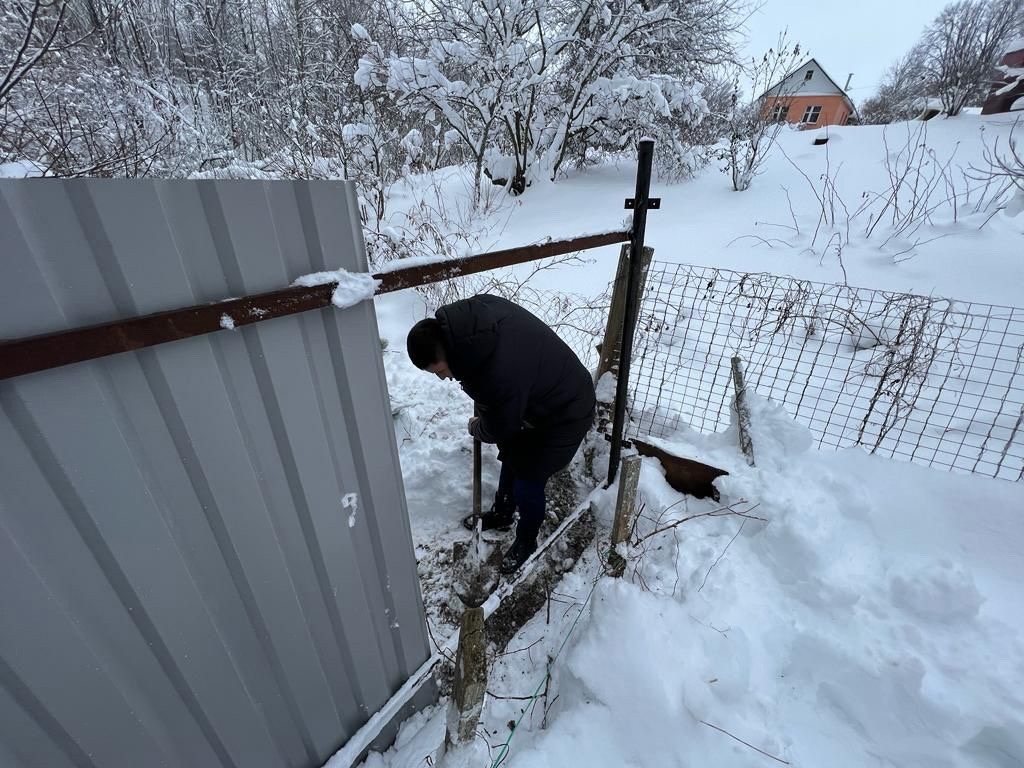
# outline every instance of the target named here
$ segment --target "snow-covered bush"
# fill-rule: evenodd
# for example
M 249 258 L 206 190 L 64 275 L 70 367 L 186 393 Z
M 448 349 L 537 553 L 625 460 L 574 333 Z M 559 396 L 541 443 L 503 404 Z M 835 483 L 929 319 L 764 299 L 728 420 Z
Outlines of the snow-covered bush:
M 133 78 L 112 63 L 103 52 L 88 44 L 82 44 L 72 53 L 55 52 L 50 54 L 48 65 L 28 72 L 8 102 L 2 107 L 3 159 L 29 159 L 50 176 L 109 176 L 132 177 L 174 174 L 178 169 L 179 153 L 185 154 L 194 144 L 192 133 L 184 128 L 178 111 L 166 96 L 154 87 Z
M 860 120 L 864 124 L 885 124 L 908 119 L 921 111 L 915 106 L 927 89 L 926 75 L 924 69 L 924 50 L 919 44 L 887 68 L 877 92 L 863 103 L 859 111 Z
M 747 101 L 741 97 L 738 71 L 734 76 L 730 108 L 726 124 L 726 145 L 719 155 L 724 160 L 723 171 L 730 175 L 734 191 L 744 191 L 748 189 L 759 172 L 781 131 L 787 127 L 787 123 L 775 115 L 777 105 L 793 94 L 780 91 L 774 94 L 775 101 L 766 104 L 763 97 L 776 83 L 781 83 L 799 62 L 801 52 L 799 44 L 791 45 L 781 36 L 778 45 L 750 64 L 748 74 L 751 80 L 752 98 Z
M 585 158 L 589 150 L 617 151 L 633 145 L 643 135 L 664 137 L 663 167 L 677 177 L 693 170 L 698 156 L 685 142 L 686 128 L 699 123 L 708 110 L 701 96 L 702 57 L 725 59 L 732 53 L 730 38 L 709 34 L 713 28 L 729 29 L 735 9 L 729 0 L 664 4 L 653 7 L 638 0 L 589 0 L 583 4 L 552 0 L 473 1 L 453 4 L 409 3 L 404 12 L 426 32 L 423 43 L 388 62 L 388 84 L 401 101 L 421 111 L 439 112 L 469 151 L 478 177 L 485 175 L 521 194 L 535 178 L 556 178 L 570 160 Z M 697 52 L 686 49 L 701 28 L 710 32 Z

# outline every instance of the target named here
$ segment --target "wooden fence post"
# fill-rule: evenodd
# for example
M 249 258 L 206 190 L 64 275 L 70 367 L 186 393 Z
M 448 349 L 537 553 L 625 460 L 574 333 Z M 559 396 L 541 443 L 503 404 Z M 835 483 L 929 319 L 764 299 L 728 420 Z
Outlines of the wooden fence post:
M 732 378 L 735 395 L 735 407 L 737 414 L 740 446 L 750 466 L 755 466 L 754 449 L 750 433 L 750 427 L 751 421 L 749 408 L 746 398 L 746 385 L 742 359 L 738 355 L 731 358 Z
M 600 355 L 597 368 L 595 372 L 595 383 L 600 380 L 602 375 L 613 368 L 617 359 L 618 340 L 621 334 L 624 321 L 625 299 L 625 291 L 627 282 L 629 247 L 628 243 L 622 246 L 618 260 L 616 273 L 612 288 L 611 300 L 606 327 L 601 346 Z
M 458 646 L 456 656 L 453 695 L 453 704 L 449 712 L 445 744 L 451 745 L 469 742 L 473 739 L 482 711 L 487 684 L 486 642 L 483 606 L 465 608 L 460 622 Z
M 448 747 L 473 740 L 482 711 L 487 685 L 487 670 L 484 604 L 498 584 L 498 566 L 501 555 L 499 548 L 489 548 L 483 540 L 480 521 L 470 541 L 458 541 L 453 544 L 454 589 L 466 607 L 461 618 L 454 676 L 453 698 L 448 713 L 445 743 Z
M 625 319 L 626 295 L 630 246 L 627 242 L 621 249 L 614 281 L 608 319 L 601 347 L 600 357 L 595 374 L 595 384 L 607 371 L 616 371 Z M 654 252 L 653 248 L 645 247 L 643 251 L 640 292 L 642 296 L 649 268 Z
M 618 545 L 627 542 L 635 513 L 635 505 L 642 459 L 637 455 L 625 457 L 622 461 L 622 470 L 619 476 L 619 485 L 611 539 L 611 550 L 608 557 L 611 573 L 617 577 L 623 574 L 625 567 L 625 559 L 618 551 Z
M 627 280 L 629 265 L 629 244 L 625 244 L 621 250 L 614 283 L 608 318 L 600 352 L 600 356 L 594 379 L 596 385 L 603 375 L 610 371 L 616 376 L 625 318 Z M 597 415 L 596 425 L 598 433 L 605 434 L 614 412 L 614 387 L 607 391 L 598 390 Z M 648 271 L 654 252 L 653 248 L 645 247 L 643 251 L 640 292 L 642 296 Z

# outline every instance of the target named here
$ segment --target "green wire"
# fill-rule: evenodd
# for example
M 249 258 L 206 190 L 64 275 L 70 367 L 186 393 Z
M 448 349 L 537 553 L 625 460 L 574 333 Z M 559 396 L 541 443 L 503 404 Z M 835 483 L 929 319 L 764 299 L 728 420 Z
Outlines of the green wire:
M 526 714 L 532 710 L 540 693 L 541 689 L 550 677 L 551 664 L 558 658 L 576 627 L 590 601 L 600 579 L 600 576 L 593 584 L 589 593 L 584 603 L 558 649 L 552 658 L 547 671 L 539 683 L 528 704 L 516 721 L 505 742 L 501 745 L 499 754 L 491 764 L 491 768 L 497 768 L 508 756 L 510 742 Z

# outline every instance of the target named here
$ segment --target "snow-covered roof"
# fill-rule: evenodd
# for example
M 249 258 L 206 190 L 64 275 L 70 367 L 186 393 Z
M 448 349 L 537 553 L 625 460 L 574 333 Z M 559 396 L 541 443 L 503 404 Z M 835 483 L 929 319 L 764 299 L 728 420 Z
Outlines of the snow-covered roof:
M 1024 50 L 1024 35 L 1010 42 L 1004 51 L 1004 55 L 1018 52 Z
M 811 58 L 792 70 L 781 80 L 773 85 L 758 97 L 760 99 L 766 96 L 778 95 L 788 83 L 794 87 L 785 89 L 787 96 L 831 96 L 840 95 L 845 99 L 852 111 L 854 107 L 853 102 L 843 89 L 830 77 L 826 71 L 815 58 Z M 805 73 L 812 68 L 813 73 L 809 81 L 805 79 Z
M 1013 68 L 1004 66 L 999 68 L 1004 75 L 1006 83 L 994 91 L 996 95 L 1002 95 L 1007 94 L 1014 90 L 1024 78 L 1024 68 Z
M 1010 111 L 1017 111 L 1024 110 L 1024 96 L 1018 98 L 1012 103 L 1010 107 Z

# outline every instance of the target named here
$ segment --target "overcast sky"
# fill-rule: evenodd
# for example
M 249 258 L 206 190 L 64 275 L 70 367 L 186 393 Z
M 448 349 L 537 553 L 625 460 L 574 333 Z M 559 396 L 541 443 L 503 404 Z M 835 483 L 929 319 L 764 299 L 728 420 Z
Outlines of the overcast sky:
M 747 49 L 748 56 L 760 56 L 777 42 L 779 32 L 788 27 L 790 40 L 800 43 L 803 51 L 819 60 L 820 64 L 842 88 L 849 73 L 854 73 L 849 95 L 858 104 L 873 93 L 885 68 L 913 45 L 925 25 L 933 19 L 950 0 L 763 0 L 763 7 L 750 18 L 747 24 L 750 38 Z

